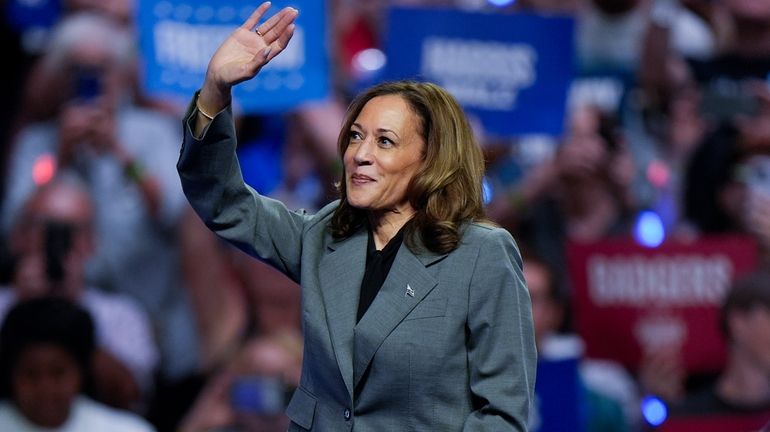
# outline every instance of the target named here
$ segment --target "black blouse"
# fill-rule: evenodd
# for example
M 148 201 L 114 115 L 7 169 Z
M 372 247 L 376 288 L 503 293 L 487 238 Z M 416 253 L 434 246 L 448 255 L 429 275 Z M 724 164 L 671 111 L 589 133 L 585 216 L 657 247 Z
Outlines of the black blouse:
M 393 263 L 398 250 L 403 242 L 404 225 L 398 232 L 386 245 L 381 251 L 377 250 L 375 244 L 373 234 L 369 229 L 365 271 L 362 282 L 359 302 L 357 314 L 357 323 L 361 319 L 373 301 L 383 284 Z

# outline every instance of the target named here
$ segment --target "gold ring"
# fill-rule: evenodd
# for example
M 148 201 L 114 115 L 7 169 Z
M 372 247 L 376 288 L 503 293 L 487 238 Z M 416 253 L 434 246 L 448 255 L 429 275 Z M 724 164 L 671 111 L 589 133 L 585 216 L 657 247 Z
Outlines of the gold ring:
M 255 30 L 255 32 L 258 36 L 263 37 L 263 35 L 257 27 Z

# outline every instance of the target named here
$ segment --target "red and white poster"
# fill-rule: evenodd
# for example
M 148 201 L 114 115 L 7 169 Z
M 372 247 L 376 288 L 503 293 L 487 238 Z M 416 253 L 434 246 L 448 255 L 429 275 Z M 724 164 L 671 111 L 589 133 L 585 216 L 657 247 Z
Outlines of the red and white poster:
M 682 350 L 684 365 L 691 372 L 719 371 L 725 360 L 724 343 L 719 326 L 719 307 L 734 278 L 754 269 L 758 258 L 756 246 L 750 238 L 741 236 L 719 236 L 702 238 L 692 242 L 669 241 L 656 248 L 645 247 L 631 240 L 620 239 L 588 244 L 575 243 L 568 245 L 568 259 L 570 276 L 575 294 L 575 322 L 578 333 L 585 339 L 587 357 L 615 359 L 634 371 L 644 353 L 655 349 L 675 347 Z

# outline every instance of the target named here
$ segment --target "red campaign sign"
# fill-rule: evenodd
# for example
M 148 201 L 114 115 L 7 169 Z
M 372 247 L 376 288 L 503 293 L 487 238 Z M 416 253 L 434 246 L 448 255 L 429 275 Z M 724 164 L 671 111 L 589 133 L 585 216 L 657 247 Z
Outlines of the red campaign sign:
M 755 269 L 758 258 L 757 247 L 750 238 L 742 236 L 717 236 L 704 238 L 691 242 L 669 241 L 656 248 L 647 248 L 629 239 L 610 240 L 597 243 L 570 243 L 567 248 L 569 272 L 575 295 L 574 307 L 577 330 L 586 342 L 587 357 L 613 359 L 622 363 L 631 370 L 636 370 L 643 353 L 666 347 L 677 347 L 682 350 L 684 365 L 690 372 L 712 372 L 721 369 L 725 359 L 724 342 L 718 325 L 719 305 L 735 277 Z
M 661 432 L 740 432 L 754 432 L 768 429 L 763 429 L 765 426 L 770 424 L 770 412 L 766 413 L 735 415 L 710 415 L 672 418 L 664 422 L 656 431 Z

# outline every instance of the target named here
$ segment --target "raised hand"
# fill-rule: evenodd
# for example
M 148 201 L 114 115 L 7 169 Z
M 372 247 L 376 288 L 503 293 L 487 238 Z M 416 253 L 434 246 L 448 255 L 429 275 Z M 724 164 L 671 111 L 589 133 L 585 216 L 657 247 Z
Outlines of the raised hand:
M 230 91 L 232 86 L 252 78 L 273 58 L 285 49 L 294 32 L 294 22 L 298 14 L 297 10 L 290 7 L 284 8 L 261 24 L 257 25 L 270 6 L 270 2 L 265 2 L 259 6 L 245 22 L 231 34 L 219 47 L 212 57 L 209 63 L 204 84 L 200 93 L 198 103 L 207 113 L 217 113 L 230 103 Z

